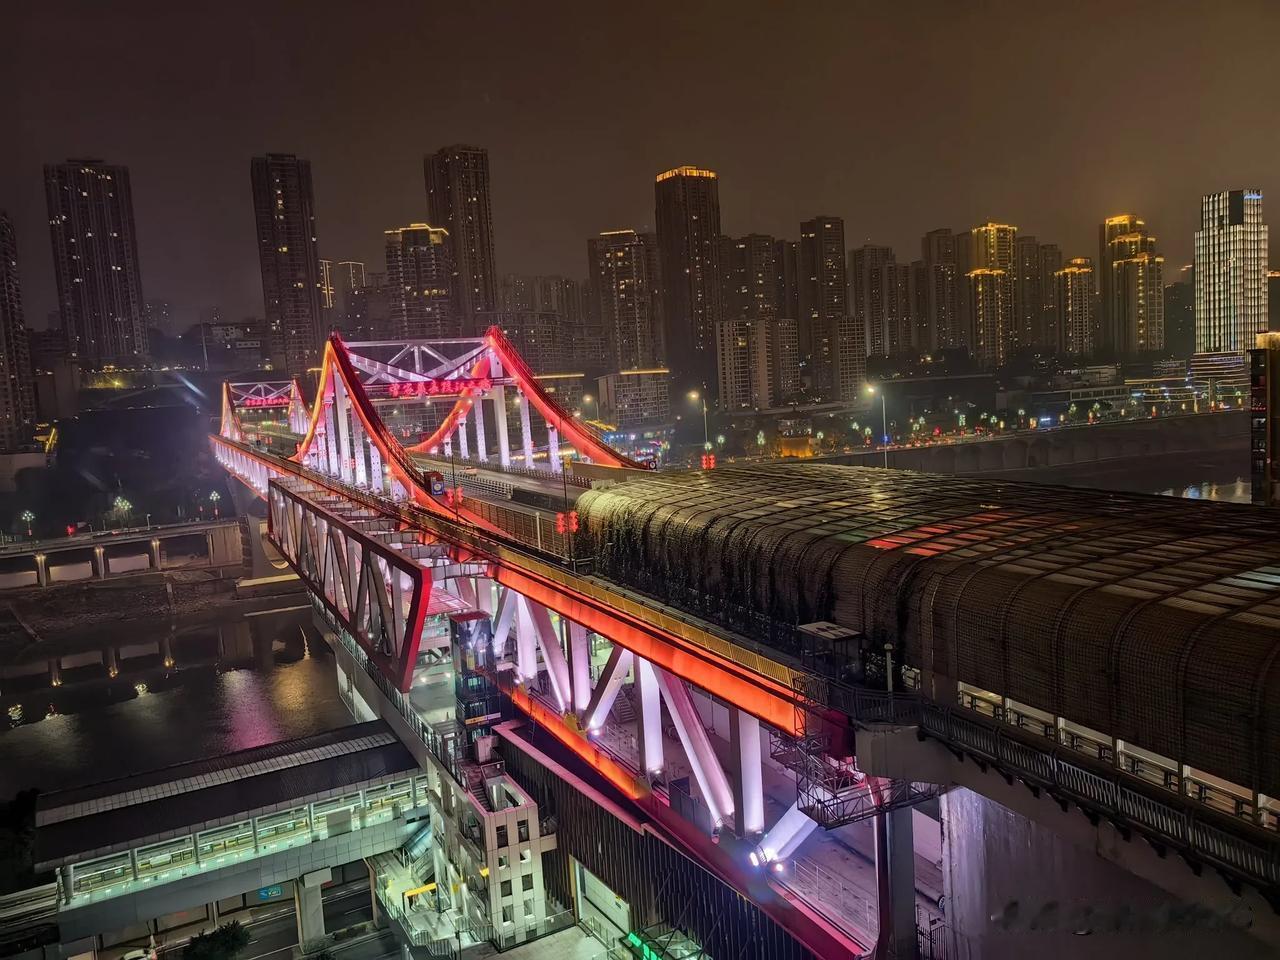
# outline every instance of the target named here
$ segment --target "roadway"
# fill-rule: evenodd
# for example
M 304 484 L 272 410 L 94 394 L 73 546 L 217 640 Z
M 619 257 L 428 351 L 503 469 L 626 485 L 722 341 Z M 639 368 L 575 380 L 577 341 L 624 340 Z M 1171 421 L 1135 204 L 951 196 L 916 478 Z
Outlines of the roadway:
M 250 935 L 250 943 L 238 960 L 288 960 L 298 942 L 297 924 L 292 897 L 284 900 L 219 917 L 219 925 L 238 920 Z M 371 895 L 367 881 L 354 881 L 325 891 L 323 906 L 326 932 L 332 933 L 372 921 Z M 346 960 L 369 960 L 398 955 L 399 950 L 390 931 L 384 930 L 374 937 L 363 937 L 349 944 L 336 943 L 332 950 Z M 157 939 L 157 953 L 177 958 L 193 936 L 214 926 L 206 921 L 170 932 Z M 145 942 L 136 941 L 99 952 L 99 960 L 115 960 L 129 950 L 145 947 Z

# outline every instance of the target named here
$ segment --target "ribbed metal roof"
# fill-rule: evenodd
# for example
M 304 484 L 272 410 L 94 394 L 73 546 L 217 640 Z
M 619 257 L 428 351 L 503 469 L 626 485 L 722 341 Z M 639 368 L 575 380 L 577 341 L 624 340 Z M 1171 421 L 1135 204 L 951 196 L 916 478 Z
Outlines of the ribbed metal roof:
M 898 645 L 908 664 L 1001 694 L 1271 795 L 1280 792 L 1280 515 L 1254 507 L 857 467 L 781 462 L 648 477 L 582 495 L 577 505 L 601 573 L 695 612 L 742 628 L 735 611 L 752 611 L 790 625 L 826 619 Z
M 37 811 L 37 859 L 42 863 L 164 834 L 274 806 L 299 802 L 363 782 L 418 769 L 415 759 L 381 719 L 313 736 L 168 767 L 133 776 L 41 796 Z

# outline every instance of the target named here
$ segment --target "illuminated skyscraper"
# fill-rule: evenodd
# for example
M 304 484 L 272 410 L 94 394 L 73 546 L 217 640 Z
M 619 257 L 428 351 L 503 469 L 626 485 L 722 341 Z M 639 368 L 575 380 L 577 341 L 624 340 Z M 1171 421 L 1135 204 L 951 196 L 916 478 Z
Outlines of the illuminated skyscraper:
M 1200 227 L 1195 236 L 1196 353 L 1241 352 L 1254 348 L 1257 334 L 1266 331 L 1268 320 L 1268 229 L 1262 218 L 1262 193 L 1254 188 L 1206 195 L 1202 200 Z
M 16 237 L 12 222 L 5 211 L 0 210 L 0 452 L 12 452 L 28 439 L 35 418 L 34 395 L 27 329 L 25 325 L 18 265 Z
M 1041 317 L 1034 346 L 1051 351 L 1059 351 L 1061 338 L 1057 326 L 1057 307 L 1056 303 L 1057 287 L 1055 275 L 1062 267 L 1063 263 L 1061 251 L 1057 244 L 1039 244 L 1039 264 L 1041 307 Z
M 656 253 L 657 239 L 651 234 L 640 235 L 630 228 L 603 232 L 588 240 L 588 258 L 592 311 L 604 327 L 614 370 L 625 370 L 663 366 L 664 354 L 660 288 Z
M 846 358 L 845 364 L 853 360 L 860 370 L 865 370 L 865 338 L 851 336 L 852 319 L 849 304 L 843 219 L 832 216 L 819 216 L 801 223 L 798 250 L 798 326 L 802 352 L 806 354 L 813 388 L 820 395 L 836 399 L 839 395 L 839 378 L 837 370 L 841 363 L 840 351 L 855 350 L 859 356 Z M 856 340 L 854 348 L 842 341 Z
M 716 325 L 721 318 L 720 253 L 720 215 L 717 173 L 692 166 L 681 166 L 658 174 L 655 181 L 656 227 L 662 285 L 665 345 L 672 377 L 679 391 L 698 389 L 714 393 L 716 386 Z
M 895 263 L 894 251 L 890 247 L 869 244 L 849 251 L 848 258 L 849 267 L 850 309 L 855 321 L 862 329 L 868 355 L 886 355 L 889 351 L 889 338 L 886 321 L 889 297 L 885 288 L 884 266 Z
M 440 338 L 460 335 L 460 322 L 452 310 L 451 297 L 452 263 L 448 233 L 444 229 L 418 223 L 385 231 L 387 282 L 390 292 L 390 334 L 400 338 Z
M 291 375 L 299 375 L 318 365 L 324 337 L 322 325 L 321 279 L 310 162 L 290 154 L 270 154 L 252 159 L 251 177 L 269 349 L 273 362 Z
M 1014 325 L 1013 338 L 1017 347 L 1027 347 L 1041 340 L 1043 319 L 1043 293 L 1041 287 L 1040 245 L 1035 236 L 1021 235 L 1014 240 Z
M 334 265 L 332 278 L 337 314 L 335 320 L 337 326 L 345 334 L 350 336 L 364 330 L 366 319 L 367 278 L 364 263 L 357 261 L 340 261 Z M 364 331 L 357 335 L 364 336 Z
M 101 161 L 72 159 L 62 164 L 44 166 L 47 203 L 62 325 L 70 352 L 88 366 L 108 364 L 133 364 L 147 359 L 148 349 L 145 322 L 145 302 L 142 291 L 128 168 L 108 165 Z
M 921 345 L 927 352 L 954 347 L 960 339 L 958 300 L 964 278 L 958 271 L 956 237 L 948 227 L 927 232 L 922 241 L 923 327 L 925 332 L 924 341 Z
M 1014 278 L 1016 267 L 1015 254 L 1017 227 L 988 222 L 971 229 L 972 267 L 968 273 L 969 293 L 970 350 L 982 366 L 992 368 L 1002 366 L 1020 343 L 1018 322 L 1015 317 L 1015 301 Z
M 479 334 L 481 322 L 475 316 L 498 309 L 498 301 L 490 188 L 489 158 L 486 148 L 454 144 L 426 157 L 424 163 L 429 217 L 432 223 L 448 232 L 453 269 L 452 296 L 454 309 L 466 334 Z
M 1162 348 L 1164 344 L 1162 258 L 1156 254 L 1155 238 L 1148 233 L 1144 222 L 1130 213 L 1108 218 L 1100 225 L 1100 249 L 1095 281 L 1099 286 L 1099 346 L 1108 353 L 1120 356 Z
M 1060 349 L 1064 354 L 1083 357 L 1091 355 L 1097 348 L 1096 324 L 1093 314 L 1093 304 L 1095 293 L 1092 264 L 1088 258 L 1074 258 L 1055 274 L 1056 287 L 1057 328 L 1062 339 Z

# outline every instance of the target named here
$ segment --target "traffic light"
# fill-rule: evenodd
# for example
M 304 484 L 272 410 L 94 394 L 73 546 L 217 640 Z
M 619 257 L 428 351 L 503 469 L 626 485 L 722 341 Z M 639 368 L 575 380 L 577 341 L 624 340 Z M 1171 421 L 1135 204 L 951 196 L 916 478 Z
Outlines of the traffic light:
M 566 512 L 558 512 L 556 515 L 556 531 L 560 534 L 564 534 L 570 532 L 577 532 L 579 528 L 579 520 L 577 510 Z

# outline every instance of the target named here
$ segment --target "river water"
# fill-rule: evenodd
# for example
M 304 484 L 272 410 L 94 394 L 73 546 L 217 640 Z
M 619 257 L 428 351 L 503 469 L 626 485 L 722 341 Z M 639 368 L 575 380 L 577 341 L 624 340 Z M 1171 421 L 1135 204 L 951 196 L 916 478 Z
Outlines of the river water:
M 273 609 L 242 612 L 232 603 L 217 616 L 176 627 L 167 623 L 134 625 L 106 641 L 91 635 L 59 639 L 54 645 L 62 666 L 56 672 L 33 650 L 10 656 L 0 666 L 0 800 L 27 786 L 46 791 L 107 780 L 198 758 L 209 757 L 333 729 L 354 722 L 338 695 L 332 652 L 311 626 L 311 608 L 294 596 Z

